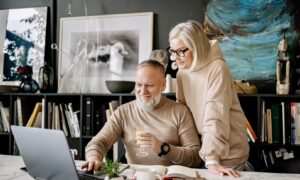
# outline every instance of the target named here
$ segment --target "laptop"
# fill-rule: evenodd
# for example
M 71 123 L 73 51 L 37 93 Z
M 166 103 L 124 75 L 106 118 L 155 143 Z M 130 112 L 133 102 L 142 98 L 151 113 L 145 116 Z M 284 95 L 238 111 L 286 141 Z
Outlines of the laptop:
M 74 180 L 85 179 L 103 179 L 103 177 L 88 174 L 84 174 L 83 171 L 77 171 L 76 167 L 69 148 L 68 143 L 64 134 L 62 130 L 56 130 L 36 128 L 28 127 L 16 126 L 12 125 L 11 128 L 14 137 L 20 153 L 23 158 L 27 171 L 30 175 L 36 179 L 46 180 L 65 180 L 70 179 Z M 84 178 L 80 177 L 84 175 Z

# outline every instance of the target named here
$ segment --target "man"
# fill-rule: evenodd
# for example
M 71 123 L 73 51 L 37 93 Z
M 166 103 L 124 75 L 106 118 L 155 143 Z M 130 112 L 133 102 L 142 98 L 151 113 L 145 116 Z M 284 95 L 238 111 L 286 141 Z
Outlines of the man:
M 199 166 L 200 162 L 200 158 L 198 152 L 200 148 L 200 144 L 197 132 L 190 112 L 187 107 L 176 102 L 168 99 L 162 96 L 166 83 L 164 76 L 165 72 L 163 65 L 154 60 L 146 60 L 139 64 L 136 76 L 136 85 L 135 90 L 136 100 L 130 102 L 122 105 L 116 109 L 99 133 L 87 144 L 85 152 L 87 161 L 82 166 L 83 169 L 91 170 L 95 171 L 99 169 L 103 158 L 109 149 L 117 140 L 120 136 L 122 138 L 125 146 L 127 162 L 131 164 L 139 164 L 152 165 L 156 164 L 167 165 L 178 164 L 193 167 Z M 140 145 L 146 145 L 146 149 L 150 152 L 147 156 L 136 156 Z M 136 130 L 147 128 L 146 132 L 140 132 L 136 137 Z

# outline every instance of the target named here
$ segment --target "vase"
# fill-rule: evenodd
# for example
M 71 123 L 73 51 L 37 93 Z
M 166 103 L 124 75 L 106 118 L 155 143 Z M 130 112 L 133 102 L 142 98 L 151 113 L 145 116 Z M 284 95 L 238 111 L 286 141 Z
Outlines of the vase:
M 39 71 L 38 81 L 39 83 L 39 88 L 42 93 L 46 92 L 50 92 L 53 91 L 54 85 L 54 73 L 53 68 L 46 63 L 45 64 L 45 65 L 40 68 Z
M 37 82 L 38 81 L 36 81 L 30 77 L 29 77 L 22 79 L 20 85 L 20 89 L 22 92 L 29 93 L 34 93 L 38 91 L 39 90 L 39 86 Z

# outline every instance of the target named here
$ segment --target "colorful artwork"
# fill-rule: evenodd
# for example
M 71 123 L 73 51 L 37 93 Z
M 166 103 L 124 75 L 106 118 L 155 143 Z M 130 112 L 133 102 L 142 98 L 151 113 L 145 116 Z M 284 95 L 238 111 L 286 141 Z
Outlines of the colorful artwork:
M 205 21 L 205 30 L 207 34 L 219 39 L 221 48 L 234 79 L 245 80 L 265 80 L 276 81 L 276 62 L 277 58 L 278 44 L 283 37 L 284 34 L 291 46 L 297 38 L 296 34 L 293 30 L 293 16 L 290 8 L 285 0 L 235 0 L 237 1 L 212 0 L 207 5 Z

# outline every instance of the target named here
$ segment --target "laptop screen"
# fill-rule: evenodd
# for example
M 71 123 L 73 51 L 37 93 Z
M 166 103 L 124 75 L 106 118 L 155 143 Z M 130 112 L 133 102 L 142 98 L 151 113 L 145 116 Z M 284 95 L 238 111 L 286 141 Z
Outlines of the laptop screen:
M 71 179 L 79 179 L 75 165 L 73 160 L 71 154 L 66 138 L 63 132 L 59 130 L 55 130 L 35 128 L 24 127 L 18 126 L 10 126 L 15 139 L 21 155 L 22 156 L 28 172 L 30 175 L 37 179 L 50 179 L 54 180 Z

